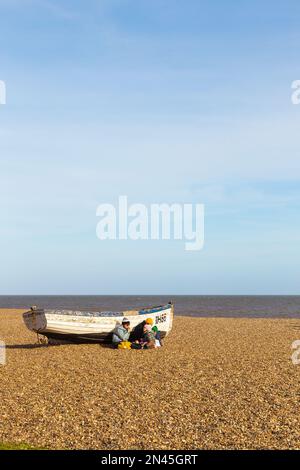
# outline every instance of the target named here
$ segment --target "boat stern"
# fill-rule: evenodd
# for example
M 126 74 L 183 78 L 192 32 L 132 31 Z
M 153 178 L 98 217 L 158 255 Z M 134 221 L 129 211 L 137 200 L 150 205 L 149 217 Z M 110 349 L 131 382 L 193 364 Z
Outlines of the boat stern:
M 35 307 L 31 307 L 30 311 L 24 313 L 23 315 L 23 319 L 26 326 L 29 330 L 36 332 L 41 332 L 46 329 L 47 324 L 47 320 L 43 309 L 38 309 Z

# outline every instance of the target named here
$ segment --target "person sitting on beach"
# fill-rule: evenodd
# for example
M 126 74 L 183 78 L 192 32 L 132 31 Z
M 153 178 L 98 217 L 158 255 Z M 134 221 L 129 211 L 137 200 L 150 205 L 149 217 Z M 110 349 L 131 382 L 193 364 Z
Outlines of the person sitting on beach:
M 155 340 L 155 347 L 161 347 L 162 345 L 161 339 L 161 335 L 160 331 L 159 331 L 157 326 L 153 326 L 153 322 L 154 323 L 152 318 L 147 318 L 145 322 L 146 324 L 151 325 L 152 329 L 153 334 L 154 332 Z
M 156 347 L 155 342 L 155 335 L 153 331 L 152 332 L 152 327 L 150 324 L 146 323 L 144 326 L 143 331 L 143 337 L 141 338 L 140 345 L 141 343 L 143 349 L 153 349 Z
M 131 346 L 132 349 L 139 349 L 156 348 L 161 346 L 160 333 L 156 326 L 152 327 L 154 322 L 150 317 L 145 320 L 135 327 L 130 336 Z
M 114 346 L 117 347 L 120 343 L 124 341 L 124 342 L 129 340 L 130 332 L 130 322 L 127 318 L 123 317 L 122 324 L 117 326 L 116 327 L 113 333 L 112 341 Z
M 138 345 L 141 347 L 146 344 L 146 342 L 144 338 L 144 328 L 146 324 L 153 326 L 153 322 L 152 318 L 146 318 L 148 319 L 144 320 L 139 324 L 135 327 L 130 336 L 130 340 L 133 344 Z
M 154 326 L 152 329 L 153 333 L 154 331 L 155 337 L 155 341 L 156 347 L 161 347 L 162 345 L 161 335 L 160 331 L 159 331 L 157 326 Z

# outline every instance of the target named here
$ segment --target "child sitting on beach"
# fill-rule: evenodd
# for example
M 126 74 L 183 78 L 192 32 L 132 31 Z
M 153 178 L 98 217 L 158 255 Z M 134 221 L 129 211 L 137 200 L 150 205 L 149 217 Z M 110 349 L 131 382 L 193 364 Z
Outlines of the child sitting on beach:
M 155 340 L 155 347 L 157 348 L 162 346 L 161 337 L 161 335 L 159 331 L 157 325 L 153 326 L 153 319 L 151 318 L 147 318 L 145 322 L 146 324 L 151 325 L 152 329 L 153 334 L 154 332 Z
M 161 347 L 162 345 L 161 336 L 160 331 L 159 331 L 157 326 L 154 326 L 152 329 L 153 333 L 154 331 L 155 337 L 155 343 L 156 347 Z
M 151 325 L 146 323 L 144 326 L 143 331 L 143 336 L 141 339 L 140 343 L 144 349 L 151 349 L 155 348 L 155 335 L 152 329 Z

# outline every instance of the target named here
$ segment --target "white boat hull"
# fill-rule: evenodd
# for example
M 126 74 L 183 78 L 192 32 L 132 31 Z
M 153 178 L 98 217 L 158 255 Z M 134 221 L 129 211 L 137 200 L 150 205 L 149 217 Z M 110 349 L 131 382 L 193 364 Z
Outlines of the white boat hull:
M 52 339 L 75 342 L 111 342 L 112 337 L 112 333 L 116 326 L 121 323 L 124 317 L 128 317 L 130 320 L 131 331 L 137 332 L 140 325 L 144 322 L 146 318 L 153 318 L 153 324 L 157 326 L 163 338 L 170 332 L 172 328 L 174 308 L 172 304 L 148 309 L 140 311 L 121 312 L 117 315 L 105 316 L 105 313 L 97 312 L 87 312 L 63 310 L 38 309 L 27 312 L 23 314 L 24 322 L 28 329 Z

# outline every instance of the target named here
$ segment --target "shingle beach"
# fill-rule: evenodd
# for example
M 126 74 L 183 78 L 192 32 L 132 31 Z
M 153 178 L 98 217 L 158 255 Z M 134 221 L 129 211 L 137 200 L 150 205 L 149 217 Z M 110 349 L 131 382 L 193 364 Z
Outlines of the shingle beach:
M 300 449 L 300 366 L 293 365 L 291 359 L 291 343 L 300 338 L 300 320 L 205 318 L 175 317 L 173 329 L 160 350 L 138 351 L 115 350 L 95 344 L 79 345 L 41 346 L 36 344 L 36 336 L 27 329 L 23 323 L 21 310 L 0 309 L 0 339 L 6 343 L 6 365 L 0 365 L 0 442 L 25 443 L 35 446 L 58 449 Z

